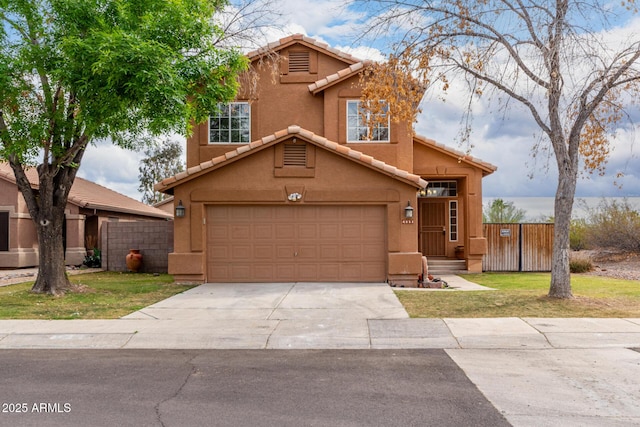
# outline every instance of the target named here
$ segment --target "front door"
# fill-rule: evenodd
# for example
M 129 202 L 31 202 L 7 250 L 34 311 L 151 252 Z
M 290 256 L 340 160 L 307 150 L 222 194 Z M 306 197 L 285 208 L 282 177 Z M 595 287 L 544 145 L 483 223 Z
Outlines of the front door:
M 446 200 L 440 199 L 419 198 L 419 235 L 420 249 L 423 255 L 429 257 L 444 257 L 446 254 L 446 248 L 445 244 L 446 238 Z

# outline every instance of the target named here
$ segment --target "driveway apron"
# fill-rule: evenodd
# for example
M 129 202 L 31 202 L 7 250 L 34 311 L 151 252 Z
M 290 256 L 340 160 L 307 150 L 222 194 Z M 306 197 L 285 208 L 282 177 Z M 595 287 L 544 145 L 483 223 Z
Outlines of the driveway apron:
M 384 283 L 235 283 L 231 284 L 205 284 L 147 307 L 123 318 L 132 321 L 144 321 L 139 332 L 126 344 L 127 348 L 140 348 L 153 347 L 159 338 L 157 334 L 164 335 L 164 346 L 179 348 L 191 347 L 190 342 L 197 348 L 371 348 L 369 320 L 380 319 L 408 319 L 408 315 L 389 286 Z

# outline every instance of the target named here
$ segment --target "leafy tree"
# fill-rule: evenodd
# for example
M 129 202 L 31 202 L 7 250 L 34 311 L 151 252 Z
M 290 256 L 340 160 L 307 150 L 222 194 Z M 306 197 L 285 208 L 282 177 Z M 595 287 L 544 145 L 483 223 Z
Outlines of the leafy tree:
M 419 111 L 418 105 L 425 91 L 445 92 L 457 81 L 467 84 L 469 97 L 461 137 L 470 138 L 473 98 L 494 95 L 506 113 L 515 106 L 523 107 L 540 131 L 541 142 L 551 143 L 558 170 L 558 182 L 555 196 L 553 256 L 549 297 L 572 298 L 569 264 L 569 231 L 577 178 L 582 167 L 591 172 L 603 173 L 615 128 L 625 117 L 625 109 L 640 96 L 640 43 L 637 32 L 626 34 L 619 28 L 636 10 L 635 0 L 618 3 L 585 2 L 577 0 L 538 1 L 534 0 L 435 1 L 393 0 L 360 0 L 378 13 L 378 18 L 368 23 L 369 34 L 386 36 L 399 31 L 403 36 L 387 63 L 372 66 L 364 96 L 366 100 L 387 99 L 392 118 L 413 122 Z
M 516 208 L 513 202 L 506 202 L 502 199 L 498 198 L 487 204 L 483 210 L 483 221 L 486 223 L 519 223 L 524 220 L 526 213 L 523 209 Z
M 33 288 L 34 292 L 58 294 L 68 285 L 64 267 L 63 236 L 64 211 L 69 193 L 85 151 L 97 138 L 110 138 L 116 144 L 128 148 L 136 146 L 143 136 L 171 132 L 188 133 L 190 123 L 204 122 L 217 103 L 232 100 L 237 90 L 236 75 L 246 68 L 246 59 L 237 51 L 216 47 L 214 39 L 221 32 L 212 19 L 217 10 L 225 6 L 225 0 L 0 0 L 0 157 L 9 162 L 36 228 L 39 242 L 39 272 Z M 32 189 L 24 172 L 29 166 L 36 166 L 39 182 L 38 189 Z
M 185 169 L 182 160 L 182 145 L 177 141 L 165 140 L 159 143 L 156 143 L 146 149 L 144 153 L 146 157 L 141 160 L 139 167 L 139 177 L 140 183 L 138 190 L 143 192 L 142 201 L 152 205 L 161 201 L 168 197 L 163 193 L 154 190 L 154 184 L 168 177 L 175 175 Z

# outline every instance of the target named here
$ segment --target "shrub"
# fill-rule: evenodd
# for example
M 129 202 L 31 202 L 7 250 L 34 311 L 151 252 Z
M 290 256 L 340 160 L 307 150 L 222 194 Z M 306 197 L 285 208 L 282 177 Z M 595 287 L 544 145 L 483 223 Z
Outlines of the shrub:
M 576 219 L 571 221 L 569 238 L 570 240 L 570 248 L 573 250 L 578 251 L 590 248 L 588 244 L 588 238 L 589 226 L 585 219 Z
M 85 258 L 83 262 L 84 265 L 90 268 L 100 268 L 101 266 L 101 252 L 98 248 L 94 248 L 93 253 L 94 254 L 85 256 Z
M 621 202 L 603 200 L 597 208 L 589 212 L 589 225 L 587 229 L 587 240 L 588 244 L 594 247 L 600 247 L 615 248 L 623 251 L 640 252 L 640 213 L 633 209 L 626 198 Z
M 593 270 L 594 268 L 591 260 L 587 259 L 575 259 L 570 261 L 570 273 L 585 273 Z

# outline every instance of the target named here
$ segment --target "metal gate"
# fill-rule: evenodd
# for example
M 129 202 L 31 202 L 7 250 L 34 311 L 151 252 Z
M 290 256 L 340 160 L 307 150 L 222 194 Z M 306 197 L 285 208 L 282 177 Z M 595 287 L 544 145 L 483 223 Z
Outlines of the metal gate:
M 550 271 L 552 262 L 552 249 L 554 224 L 550 223 L 526 224 L 499 224 L 491 223 L 483 225 L 483 233 L 488 243 L 488 252 L 483 257 L 483 271 Z

